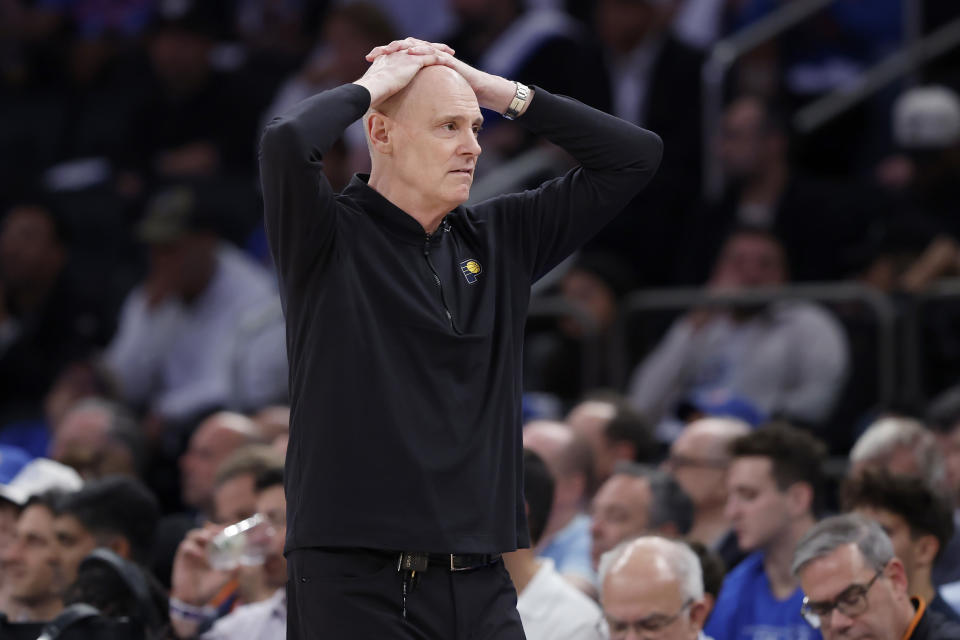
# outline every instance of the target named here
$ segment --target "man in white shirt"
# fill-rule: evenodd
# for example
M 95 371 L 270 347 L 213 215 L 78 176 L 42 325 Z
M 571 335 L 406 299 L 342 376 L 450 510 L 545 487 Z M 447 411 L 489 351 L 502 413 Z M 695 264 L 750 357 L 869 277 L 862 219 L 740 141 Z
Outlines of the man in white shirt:
M 556 570 L 552 560 L 536 557 L 531 549 L 521 549 L 503 555 L 505 565 L 509 572 L 518 593 L 517 607 L 527 640 L 589 640 L 601 638 L 596 627 L 601 612 L 594 602 L 565 580 Z M 532 545 L 536 545 L 545 527 L 553 499 L 554 481 L 542 459 L 529 449 L 524 452 L 524 479 L 525 497 Z
M 106 353 L 106 362 L 120 384 L 126 402 L 147 407 L 160 422 L 182 422 L 215 408 L 245 408 L 236 387 L 248 387 L 250 378 L 262 378 L 243 368 L 251 365 L 272 373 L 269 377 L 277 382 L 274 397 L 257 399 L 268 402 L 284 399 L 286 391 L 286 362 L 281 313 L 270 313 L 280 307 L 275 287 L 266 270 L 235 248 L 221 241 L 214 231 L 218 224 L 216 206 L 202 190 L 189 187 L 173 187 L 158 194 L 151 202 L 138 229 L 139 238 L 150 245 L 150 270 L 144 282 L 128 295 L 121 312 L 118 330 Z M 262 356 L 254 364 L 243 358 L 245 351 L 252 349 Z

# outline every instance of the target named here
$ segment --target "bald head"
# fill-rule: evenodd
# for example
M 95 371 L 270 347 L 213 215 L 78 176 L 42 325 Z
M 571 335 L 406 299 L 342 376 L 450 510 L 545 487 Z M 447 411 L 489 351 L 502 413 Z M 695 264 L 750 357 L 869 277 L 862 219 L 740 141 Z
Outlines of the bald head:
M 706 606 L 703 601 L 703 584 L 699 558 L 686 544 L 655 536 L 646 536 L 623 543 L 602 557 L 600 568 L 601 603 L 611 631 L 631 626 L 641 621 L 651 623 L 657 619 L 666 621 L 660 632 L 661 637 L 677 640 L 696 640 L 706 614 Z M 669 621 L 674 616 L 679 614 L 679 618 Z
M 745 422 L 732 418 L 703 418 L 692 422 L 686 426 L 677 439 L 690 441 L 693 445 L 691 448 L 701 451 L 703 455 L 712 459 L 723 459 L 729 457 L 728 449 L 733 440 L 750 432 L 750 427 Z
M 201 511 L 209 512 L 212 506 L 212 497 L 215 477 L 218 468 L 231 454 L 242 446 L 260 442 L 262 435 L 257 425 L 249 418 L 240 414 L 228 412 L 220 412 L 209 417 L 200 424 L 191 437 L 188 448 L 180 460 L 182 489 L 184 503 Z
M 390 117 L 403 118 L 436 102 L 451 99 L 459 99 L 476 102 L 476 96 L 469 84 L 456 70 L 443 65 L 432 65 L 423 68 L 417 73 L 408 85 L 379 105 L 375 110 Z

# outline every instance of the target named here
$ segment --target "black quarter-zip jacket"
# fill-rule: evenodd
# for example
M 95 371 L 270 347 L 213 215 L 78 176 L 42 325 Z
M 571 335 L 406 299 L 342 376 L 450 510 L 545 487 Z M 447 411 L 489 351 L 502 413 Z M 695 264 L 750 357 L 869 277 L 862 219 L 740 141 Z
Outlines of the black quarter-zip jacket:
M 421 225 L 366 184 L 367 176 L 356 175 L 342 193 L 335 194 L 321 172 L 321 156 L 370 105 L 368 90 L 351 83 L 311 97 L 268 125 L 261 140 L 260 159 L 266 226 L 286 314 L 291 396 L 291 423 L 285 482 L 288 508 L 286 550 L 322 546 L 355 547 L 447 553 L 496 553 L 529 545 L 522 487 L 521 396 L 522 341 L 531 284 L 611 220 L 653 176 L 663 151 L 657 135 L 571 100 L 535 87 L 535 96 L 519 122 L 568 151 L 582 165 L 536 189 L 453 209 L 435 233 L 427 235 Z

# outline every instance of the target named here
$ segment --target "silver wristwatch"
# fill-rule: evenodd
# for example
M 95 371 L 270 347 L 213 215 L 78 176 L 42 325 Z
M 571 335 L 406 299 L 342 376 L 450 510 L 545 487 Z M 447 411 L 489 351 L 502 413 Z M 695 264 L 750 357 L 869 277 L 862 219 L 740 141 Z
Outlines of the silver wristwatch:
M 513 120 L 517 118 L 524 108 L 530 95 L 530 89 L 525 85 L 519 82 L 515 82 L 516 90 L 515 95 L 508 108 L 503 114 L 503 117 L 509 120 Z

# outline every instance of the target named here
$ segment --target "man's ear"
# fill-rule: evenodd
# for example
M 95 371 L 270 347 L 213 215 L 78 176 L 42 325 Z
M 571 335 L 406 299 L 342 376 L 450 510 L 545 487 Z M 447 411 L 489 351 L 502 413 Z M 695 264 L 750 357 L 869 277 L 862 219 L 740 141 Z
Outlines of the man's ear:
M 132 559 L 132 549 L 129 541 L 125 537 L 117 535 L 119 536 L 114 536 L 108 545 L 108 548 L 116 553 L 121 557 L 129 560 Z
M 392 154 L 392 135 L 393 121 L 387 116 L 377 111 L 373 111 L 367 116 L 366 127 L 366 133 L 372 148 L 377 152 L 386 155 Z
M 912 540 L 914 559 L 917 564 L 924 567 L 932 567 L 935 558 L 940 547 L 939 542 L 935 535 L 921 535 Z
M 803 482 L 795 482 L 787 488 L 786 495 L 791 515 L 797 517 L 805 514 L 813 509 L 813 490 L 810 484 Z
M 692 602 L 690 609 L 690 619 L 698 630 L 702 630 L 706 622 L 709 613 L 712 608 L 713 607 L 704 600 Z

